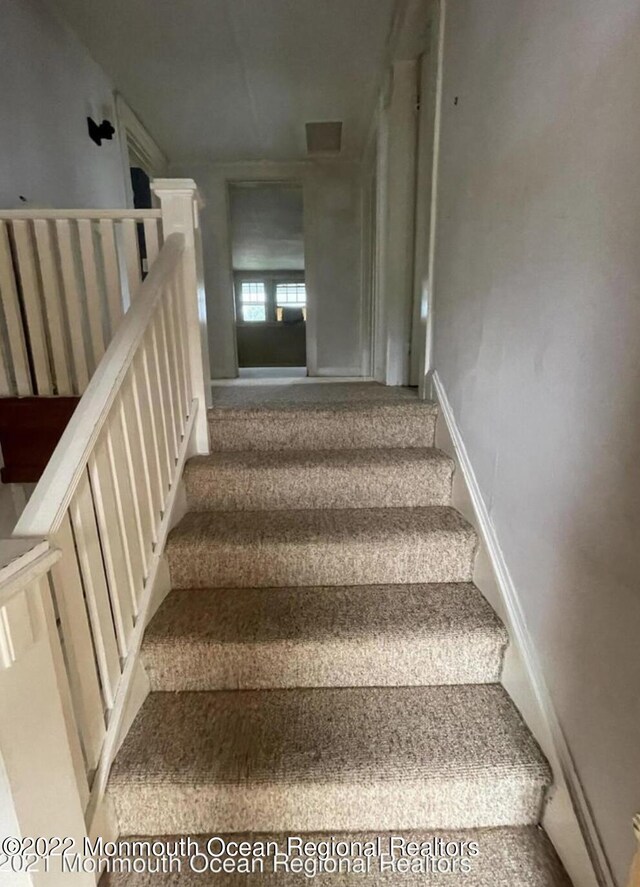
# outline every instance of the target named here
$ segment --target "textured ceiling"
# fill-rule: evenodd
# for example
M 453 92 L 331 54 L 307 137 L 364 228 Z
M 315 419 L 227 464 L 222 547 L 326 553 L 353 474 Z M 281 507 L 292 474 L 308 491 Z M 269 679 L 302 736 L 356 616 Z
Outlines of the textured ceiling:
M 397 0 L 107 0 L 49 0 L 72 26 L 171 159 L 234 160 L 245 159 L 294 160 L 306 157 L 304 124 L 308 121 L 343 120 L 343 157 L 357 157 L 362 150 L 386 58 L 386 48 Z

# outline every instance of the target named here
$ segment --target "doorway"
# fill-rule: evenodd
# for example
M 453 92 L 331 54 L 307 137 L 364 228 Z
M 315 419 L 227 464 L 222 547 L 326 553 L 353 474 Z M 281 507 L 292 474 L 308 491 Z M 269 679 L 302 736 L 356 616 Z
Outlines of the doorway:
M 232 265 L 234 286 L 235 320 L 239 375 L 253 378 L 274 377 L 280 371 L 283 376 L 307 374 L 306 338 L 307 302 L 305 271 L 303 220 L 303 190 L 301 185 L 293 183 L 240 182 L 229 185 L 229 197 Z

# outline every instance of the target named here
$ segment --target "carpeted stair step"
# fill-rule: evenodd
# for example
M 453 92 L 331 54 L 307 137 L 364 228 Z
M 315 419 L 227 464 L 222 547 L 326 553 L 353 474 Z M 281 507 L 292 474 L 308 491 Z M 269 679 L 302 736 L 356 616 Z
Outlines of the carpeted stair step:
M 385 686 L 490 683 L 499 679 L 507 635 L 496 614 L 472 584 L 262 589 L 217 589 L 172 591 L 146 630 L 142 657 L 154 691 L 169 691 L 311 687 Z
M 253 587 L 319 585 L 365 585 L 471 581 L 476 539 L 475 531 L 452 507 L 435 506 L 418 508 L 291 510 L 236 512 L 189 512 L 170 534 L 166 550 L 174 588 Z
M 436 405 L 419 400 L 416 390 L 384 387 L 369 383 L 347 383 L 334 385 L 318 384 L 278 386 L 243 386 L 214 389 L 214 406 L 209 411 L 209 425 L 212 450 L 281 450 L 398 447 L 428 447 L 433 445 L 437 410 Z
M 453 471 L 453 461 L 439 450 L 431 448 L 397 448 L 393 449 L 341 450 L 291 450 L 280 452 L 219 452 L 193 458 L 187 464 L 184 475 L 190 510 L 247 510 L 309 508 L 347 508 L 410 507 L 449 504 Z
M 338 874 L 319 870 L 312 878 L 303 871 L 285 871 L 279 858 L 275 866 L 273 850 L 290 854 L 291 866 L 301 859 L 294 844 L 290 849 L 287 844 L 288 835 L 247 833 L 243 834 L 189 836 L 197 846 L 188 850 L 184 841 L 185 854 L 181 855 L 180 836 L 164 836 L 162 840 L 171 849 L 177 846 L 181 867 L 179 882 L 182 887 L 200 887 L 214 876 L 196 872 L 212 854 L 222 853 L 215 861 L 216 867 L 233 858 L 234 872 L 216 869 L 215 883 L 223 887 L 250 883 L 260 887 L 308 887 L 310 881 L 319 887 L 377 887 L 383 885 L 393 887 L 476 887 L 572 887 L 548 838 L 540 828 L 527 826 L 440 832 L 406 832 L 392 835 L 316 833 L 300 836 L 304 842 L 313 842 L 315 846 L 334 841 L 347 843 L 349 851 L 353 850 L 351 871 Z M 140 860 L 139 868 L 148 871 L 131 874 L 106 874 L 100 882 L 101 887 L 175 887 L 176 873 L 149 872 L 155 863 L 154 857 L 130 855 L 122 858 L 129 860 Z M 354 873 L 355 859 L 361 859 L 358 843 L 379 839 L 384 857 L 373 857 L 369 874 Z M 410 857 L 411 843 L 436 848 L 443 861 L 430 865 L 428 856 Z M 253 852 L 250 857 L 232 856 L 232 845 L 222 852 L 222 842 L 248 843 Z M 390 844 L 392 837 L 404 840 L 403 848 L 394 843 L 395 870 L 389 868 Z M 317 852 L 305 863 L 308 873 L 319 860 Z M 274 844 L 269 855 L 259 857 L 261 845 Z M 244 861 L 255 867 L 249 875 L 240 871 Z M 407 861 L 427 870 L 404 871 Z M 135 837 L 130 840 L 144 842 L 157 840 L 155 836 Z M 465 848 L 457 857 L 452 843 Z M 478 846 L 477 856 L 469 847 L 474 843 Z M 189 864 L 189 856 L 195 859 L 192 871 Z M 449 844 L 449 853 L 441 849 L 443 844 Z M 469 871 L 461 871 L 465 859 Z M 337 860 L 344 857 L 336 853 L 331 859 Z
M 498 685 L 460 685 L 451 687 L 316 689 L 182 693 L 152 693 L 146 700 L 113 765 L 109 787 L 122 834 L 145 834 L 263 831 L 287 832 L 473 828 L 538 823 L 550 769 L 505 691 Z

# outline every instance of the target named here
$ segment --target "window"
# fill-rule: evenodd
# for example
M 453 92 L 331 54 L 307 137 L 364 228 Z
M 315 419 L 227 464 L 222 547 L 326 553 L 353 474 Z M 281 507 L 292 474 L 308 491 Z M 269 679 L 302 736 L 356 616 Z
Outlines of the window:
M 241 285 L 240 299 L 241 315 L 242 320 L 246 322 L 263 322 L 266 320 L 267 302 L 266 293 L 264 282 L 260 281 L 243 281 Z
M 306 288 L 304 282 L 297 282 L 295 283 L 278 283 L 276 287 L 276 304 L 279 306 L 306 307 Z
M 239 323 L 294 323 L 306 320 L 307 295 L 303 271 L 234 271 L 236 316 Z
M 298 313 L 301 318 L 306 320 L 306 288 L 304 282 L 276 283 L 276 319 L 281 322 L 284 318 L 284 309 L 299 309 Z

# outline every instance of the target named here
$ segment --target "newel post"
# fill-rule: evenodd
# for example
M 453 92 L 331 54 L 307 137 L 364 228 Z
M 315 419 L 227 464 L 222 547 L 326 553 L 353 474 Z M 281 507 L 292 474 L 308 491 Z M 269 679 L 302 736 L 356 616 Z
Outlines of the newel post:
M 151 187 L 160 204 L 164 238 L 175 232 L 184 234 L 186 245 L 183 261 L 183 287 L 184 309 L 187 322 L 190 369 L 193 395 L 198 401 L 195 432 L 195 452 L 202 454 L 209 453 L 209 442 L 207 418 L 207 408 L 211 402 L 210 375 L 206 305 L 202 257 L 202 245 L 199 213 L 201 202 L 195 181 L 188 179 L 154 179 Z

